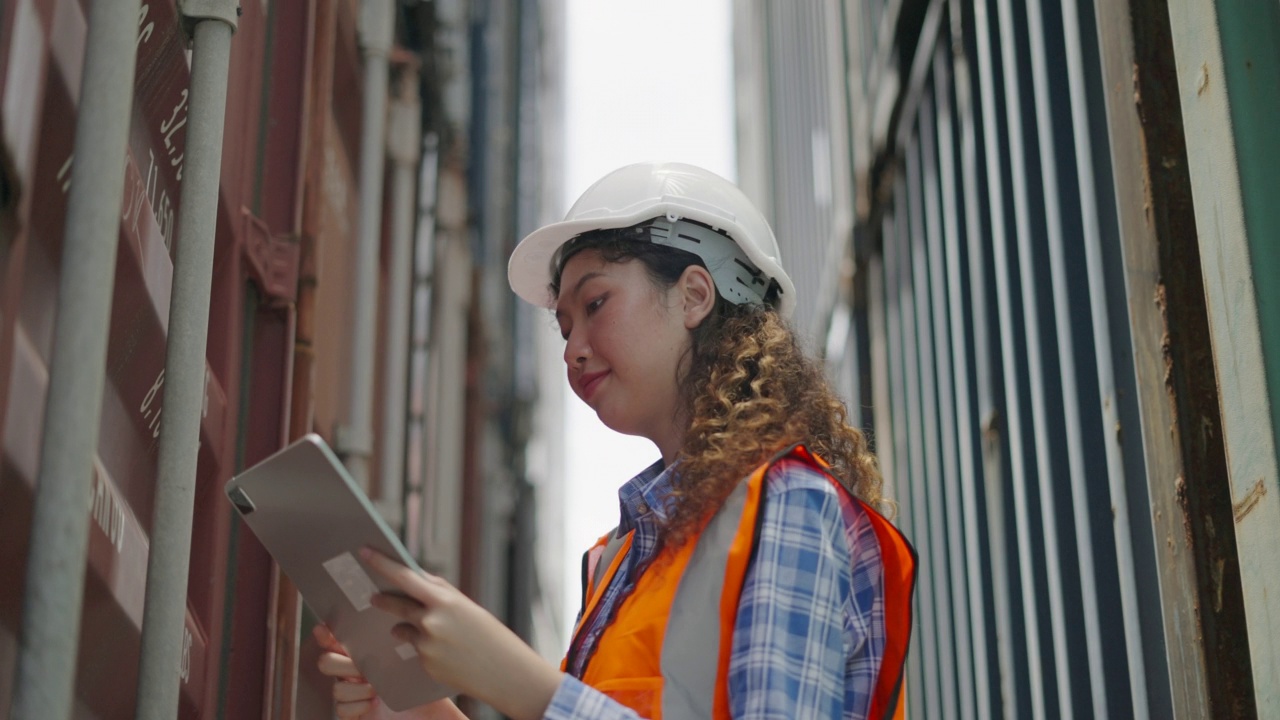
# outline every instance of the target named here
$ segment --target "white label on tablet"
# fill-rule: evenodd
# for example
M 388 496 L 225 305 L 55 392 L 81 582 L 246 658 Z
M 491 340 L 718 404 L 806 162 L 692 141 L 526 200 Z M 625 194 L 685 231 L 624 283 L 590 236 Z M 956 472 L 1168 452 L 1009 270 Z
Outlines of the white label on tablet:
M 408 660 L 417 657 L 417 652 L 413 645 L 409 643 L 402 643 L 395 648 L 396 652 L 402 660 Z
M 378 589 L 353 555 L 347 551 L 325 562 L 323 566 L 357 611 L 363 611 L 371 607 L 370 599 L 373 594 L 377 593 Z

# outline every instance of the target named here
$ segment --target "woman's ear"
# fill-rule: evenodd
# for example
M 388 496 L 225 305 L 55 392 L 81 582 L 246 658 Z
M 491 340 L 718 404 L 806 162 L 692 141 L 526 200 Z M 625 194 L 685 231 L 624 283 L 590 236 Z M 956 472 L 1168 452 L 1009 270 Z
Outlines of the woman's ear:
M 691 330 L 699 326 L 714 309 L 717 293 L 713 279 L 705 268 L 697 265 L 690 265 L 683 272 L 677 284 L 680 294 L 685 328 Z

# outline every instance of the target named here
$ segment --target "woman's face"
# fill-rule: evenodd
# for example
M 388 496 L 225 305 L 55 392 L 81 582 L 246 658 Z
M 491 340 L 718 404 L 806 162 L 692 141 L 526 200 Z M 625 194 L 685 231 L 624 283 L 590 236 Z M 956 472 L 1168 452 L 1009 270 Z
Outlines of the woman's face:
M 570 385 L 578 396 L 595 411 L 605 425 L 618 432 L 646 437 L 656 442 L 666 458 L 679 445 L 682 435 L 677 423 L 679 404 L 678 371 L 691 341 L 691 330 L 705 317 L 714 301 L 714 286 L 703 268 L 690 268 L 672 288 L 662 290 L 651 279 L 644 264 L 637 260 L 605 262 L 597 251 L 585 251 L 571 258 L 564 268 L 555 314 L 566 344 L 564 354 Z M 701 286 L 709 286 L 710 299 L 702 311 L 697 306 L 700 297 L 709 291 Z M 707 278 L 694 277 L 692 292 L 686 278 L 699 272 Z

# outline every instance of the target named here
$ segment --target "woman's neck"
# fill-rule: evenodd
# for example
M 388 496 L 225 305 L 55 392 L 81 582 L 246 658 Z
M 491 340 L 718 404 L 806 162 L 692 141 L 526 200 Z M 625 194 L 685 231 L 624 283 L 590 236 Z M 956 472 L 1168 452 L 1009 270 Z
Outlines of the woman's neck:
M 682 449 L 687 432 L 687 423 L 680 421 L 675 421 L 660 434 L 656 433 L 648 438 L 658 447 L 662 457 L 664 466 L 668 467 L 672 465 Z

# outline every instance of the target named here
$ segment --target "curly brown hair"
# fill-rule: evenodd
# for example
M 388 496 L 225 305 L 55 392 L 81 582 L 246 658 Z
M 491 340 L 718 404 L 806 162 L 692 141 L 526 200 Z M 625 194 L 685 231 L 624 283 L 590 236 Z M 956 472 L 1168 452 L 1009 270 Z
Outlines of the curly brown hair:
M 784 320 L 770 307 L 731 304 L 718 296 L 713 311 L 693 333 L 683 373 L 677 378 L 684 406 L 679 417 L 688 419 L 688 427 L 677 459 L 680 469 L 662 533 L 663 544 L 678 548 L 720 507 L 736 485 L 764 461 L 799 442 L 831 464 L 830 471 L 844 486 L 873 507 L 885 506 L 878 464 L 861 432 L 849 424 L 846 407 L 830 387 L 819 363 L 808 355 Z M 633 228 L 582 235 L 564 246 L 553 261 L 551 292 L 558 297 L 561 275 L 569 259 L 584 251 L 596 251 L 605 262 L 642 261 L 657 288 L 669 289 L 690 265 L 706 266 L 692 253 L 643 241 Z

